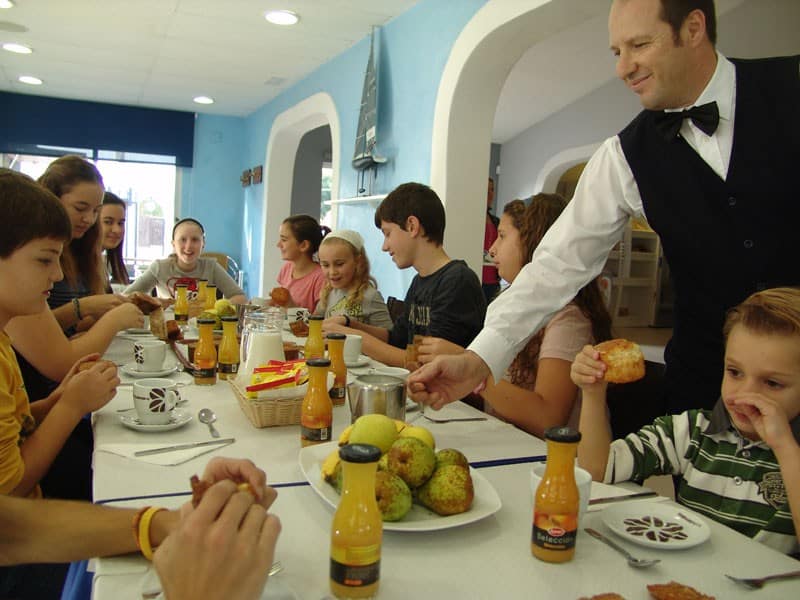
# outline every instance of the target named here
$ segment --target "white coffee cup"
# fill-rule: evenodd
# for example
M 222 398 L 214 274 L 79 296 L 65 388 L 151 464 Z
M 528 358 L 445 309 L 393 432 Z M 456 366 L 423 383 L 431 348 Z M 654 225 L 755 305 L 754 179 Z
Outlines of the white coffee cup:
M 133 401 L 140 423 L 147 425 L 160 425 L 170 423 L 172 412 L 180 398 L 177 388 L 177 383 L 169 379 L 151 378 L 153 379 L 140 379 L 133 384 Z
M 362 336 L 354 334 L 347 334 L 344 346 L 344 350 L 343 352 L 345 363 L 355 363 L 358 361 L 361 354 L 362 340 Z
M 579 507 L 578 522 L 580 523 L 588 508 L 589 498 L 590 500 L 592 478 L 589 472 L 577 466 L 575 468 L 575 477 L 579 493 Z M 546 463 L 535 463 L 531 471 L 531 486 L 532 498 L 535 497 L 536 492 L 545 471 Z
M 139 341 L 134 343 L 134 358 L 136 365 L 136 370 L 144 372 L 152 372 L 162 370 L 166 356 L 166 342 L 159 340 L 149 340 L 147 341 Z
M 303 307 L 286 307 L 286 317 L 288 322 L 290 323 L 294 321 L 307 321 L 310 314 L 309 310 Z

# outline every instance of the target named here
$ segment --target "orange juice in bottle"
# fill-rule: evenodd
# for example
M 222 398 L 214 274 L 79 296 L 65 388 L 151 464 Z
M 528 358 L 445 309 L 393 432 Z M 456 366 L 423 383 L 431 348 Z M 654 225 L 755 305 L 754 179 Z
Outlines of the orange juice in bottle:
M 208 281 L 207 279 L 198 279 L 197 282 L 198 287 L 197 291 L 196 300 L 200 306 L 205 306 L 206 293 L 207 289 Z
M 213 309 L 217 299 L 217 288 L 215 284 L 207 283 L 205 292 L 205 296 L 204 309 L 207 310 Z
M 179 323 L 188 321 L 189 304 L 188 301 L 188 288 L 187 284 L 176 284 L 175 289 L 176 297 L 174 305 L 174 314 L 175 320 Z
M 306 360 L 316 358 L 324 358 L 325 354 L 325 350 L 324 341 L 322 333 L 322 324 L 324 317 L 320 315 L 312 315 L 308 317 L 308 324 L 309 330 L 308 335 L 304 349 L 304 356 Z
M 345 364 L 343 352 L 346 335 L 339 333 L 331 333 L 326 336 L 328 347 L 328 352 L 331 363 L 331 371 L 334 376 L 334 381 L 329 391 L 329 396 L 334 406 L 338 406 L 343 405 L 345 401 L 347 380 L 347 368 Z
M 339 452 L 342 463 L 343 484 L 341 498 L 332 521 L 330 569 L 330 587 L 332 594 L 338 598 L 370 598 L 378 594 L 382 537 L 382 519 L 375 496 L 375 476 L 381 451 L 378 447 L 365 444 L 349 444 L 342 447 Z
M 574 555 L 578 524 L 579 494 L 574 473 L 577 445 L 581 438 L 580 433 L 567 427 L 553 427 L 545 431 L 545 438 L 547 442 L 547 461 L 544 474 L 534 496 L 534 508 L 531 547 L 532 554 L 540 560 L 557 563 L 571 560 Z
M 195 349 L 194 356 L 194 383 L 197 385 L 215 385 L 217 378 L 216 368 L 217 364 L 217 353 L 213 336 L 214 319 L 199 319 L 197 321 L 199 332 L 199 340 Z
M 309 371 L 309 381 L 307 391 L 302 404 L 300 421 L 301 429 L 301 443 L 302 447 L 332 441 L 332 404 L 327 389 L 327 376 L 330 366 L 330 360 L 321 358 L 307 360 L 306 364 Z
M 235 316 L 226 316 L 221 318 L 223 330 L 223 334 L 218 353 L 218 374 L 220 379 L 225 380 L 234 378 L 238 371 L 240 362 L 239 345 L 237 339 L 237 334 L 238 318 Z

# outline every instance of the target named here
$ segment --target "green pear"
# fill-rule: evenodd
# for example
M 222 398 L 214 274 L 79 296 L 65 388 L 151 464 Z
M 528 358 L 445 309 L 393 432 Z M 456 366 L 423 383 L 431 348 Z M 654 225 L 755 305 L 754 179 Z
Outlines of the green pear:
M 384 453 L 379 460 L 377 469 L 380 471 L 387 471 L 388 469 L 388 453 Z
M 426 483 L 418 490 L 417 498 L 420 503 L 440 515 L 451 515 L 466 512 L 471 506 L 474 496 L 474 489 L 472 479 L 468 469 L 457 465 L 446 465 L 437 469 Z
M 422 441 L 413 437 L 397 439 L 392 445 L 387 454 L 387 462 L 388 470 L 398 475 L 410 488 L 415 488 L 423 484 L 432 474 L 436 466 L 436 459 L 434 451 Z
M 437 465 L 437 469 L 450 464 L 458 465 L 468 469 L 469 467 L 469 463 L 465 455 L 457 449 L 448 448 L 440 450 L 436 453 Z
M 398 476 L 388 471 L 378 471 L 376 475 L 375 496 L 384 521 L 397 521 L 403 518 L 408 512 L 412 505 L 412 497 L 411 492 L 406 483 Z

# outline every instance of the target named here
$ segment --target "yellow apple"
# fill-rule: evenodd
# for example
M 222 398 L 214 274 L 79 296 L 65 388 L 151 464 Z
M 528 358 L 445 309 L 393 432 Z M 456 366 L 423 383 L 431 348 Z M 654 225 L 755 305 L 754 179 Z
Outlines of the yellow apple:
M 394 420 L 382 414 L 370 414 L 359 417 L 353 425 L 349 438 L 349 444 L 370 444 L 378 447 L 382 454 L 387 452 L 393 443 L 398 438 L 397 429 Z
M 408 437 L 417 438 L 433 450 L 435 450 L 435 442 L 433 434 L 425 427 L 408 425 L 399 434 L 399 438 Z

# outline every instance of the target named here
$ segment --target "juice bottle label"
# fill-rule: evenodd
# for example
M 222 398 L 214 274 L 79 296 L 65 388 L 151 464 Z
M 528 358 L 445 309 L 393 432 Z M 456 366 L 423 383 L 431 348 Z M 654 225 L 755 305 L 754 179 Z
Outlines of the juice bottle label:
M 331 441 L 332 437 L 332 428 L 328 427 L 316 428 L 309 427 L 301 424 L 301 440 L 310 443 L 319 443 Z
M 342 386 L 341 387 L 334 384 L 329 391 L 329 397 L 335 404 L 344 402 L 346 395 L 346 388 Z
M 238 371 L 239 363 L 218 363 L 218 371 L 221 375 L 223 374 L 227 375 L 236 374 Z
M 334 582 L 346 587 L 358 588 L 370 585 L 375 583 L 379 580 L 380 574 L 380 559 L 367 564 L 358 564 L 358 557 L 350 557 L 354 550 L 361 550 L 359 549 L 348 548 L 347 554 L 348 558 L 352 558 L 352 564 L 345 564 L 332 557 L 330 563 L 330 579 Z M 372 559 L 379 548 L 369 547 L 366 553 Z
M 188 313 L 186 314 L 180 314 L 176 313 L 174 316 L 176 322 L 184 322 L 188 321 Z
M 574 548 L 577 535 L 577 513 L 559 514 L 554 514 L 536 511 L 534 517 L 532 531 L 532 543 L 536 546 L 548 550 L 565 551 Z
M 193 376 L 198 379 L 216 378 L 216 367 L 211 367 L 209 368 L 195 368 L 193 372 Z

